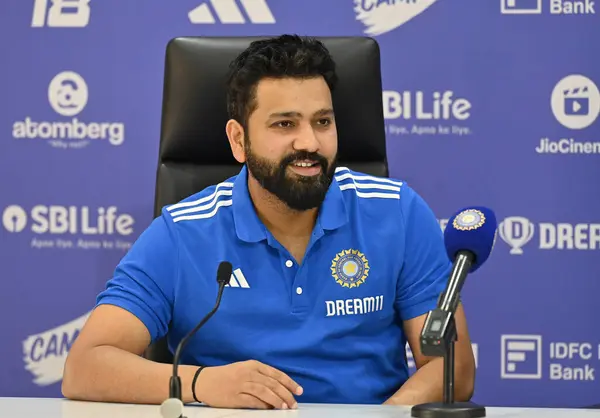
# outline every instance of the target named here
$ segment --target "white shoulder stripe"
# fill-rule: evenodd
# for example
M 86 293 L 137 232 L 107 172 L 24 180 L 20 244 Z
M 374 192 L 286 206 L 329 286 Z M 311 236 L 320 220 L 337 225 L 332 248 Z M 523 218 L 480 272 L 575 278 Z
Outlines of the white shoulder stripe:
M 356 190 L 356 195 L 361 198 L 373 198 L 394 199 L 400 199 L 400 193 L 392 193 L 370 192 L 361 192 L 357 190 L 359 185 L 358 183 L 349 183 L 345 184 L 339 186 L 341 191 L 348 190 Z M 370 188 L 369 186 L 364 188 Z
M 352 181 L 352 183 L 345 183 L 340 185 L 340 187 L 348 185 L 352 185 L 356 189 L 372 189 L 387 190 L 391 191 L 400 192 L 400 186 L 394 186 L 385 184 L 371 183 L 360 183 Z M 336 176 L 336 180 L 340 181 Z
M 339 183 L 340 190 L 354 190 L 357 197 L 362 198 L 399 199 L 402 182 L 385 178 L 376 177 L 371 175 L 353 174 L 347 167 L 338 167 L 335 172 L 344 174 L 335 174 L 335 179 Z M 371 189 L 385 191 L 383 192 L 374 191 L 370 192 L 364 192 L 360 190 Z
M 192 207 L 208 201 L 214 198 L 220 190 L 226 188 L 230 189 L 234 187 L 232 182 L 222 182 L 217 185 L 215 191 L 211 195 L 198 199 L 194 201 L 177 203 L 170 206 L 165 209 L 168 211 L 172 211 L 176 209 Z
M 173 218 L 173 222 L 176 222 L 188 220 L 192 220 L 205 219 L 213 217 L 218 211 L 220 207 L 231 206 L 232 204 L 232 199 L 225 199 L 223 200 L 215 201 L 216 203 L 215 208 L 211 212 L 199 214 L 191 215 L 184 215 L 178 216 Z
M 341 181 L 350 178 L 354 180 L 361 181 L 370 181 L 391 184 L 399 187 L 403 184 L 402 182 L 390 179 L 378 177 L 367 175 L 356 175 L 349 172 L 340 175 L 336 174 L 335 179 Z M 342 171 L 349 171 L 349 169 L 345 167 L 336 167 L 336 173 Z
M 176 217 L 187 214 L 200 212 L 211 209 L 220 200 L 226 200 L 224 199 L 219 199 L 220 196 L 232 196 L 232 189 L 228 190 L 221 190 L 216 193 L 211 195 L 213 198 L 209 203 L 203 205 L 191 207 L 186 209 L 179 210 L 171 213 L 171 217 Z

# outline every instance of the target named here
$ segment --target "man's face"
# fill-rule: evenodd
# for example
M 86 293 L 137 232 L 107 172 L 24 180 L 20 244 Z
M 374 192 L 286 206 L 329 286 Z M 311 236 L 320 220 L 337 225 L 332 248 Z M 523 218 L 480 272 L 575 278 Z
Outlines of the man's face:
M 291 78 L 262 80 L 258 85 L 256 91 L 256 108 L 249 118 L 244 148 L 248 170 L 264 188 L 272 193 L 294 210 L 305 210 L 318 207 L 323 201 L 334 175 L 337 152 L 337 134 L 330 91 L 324 79 L 320 77 L 302 80 Z

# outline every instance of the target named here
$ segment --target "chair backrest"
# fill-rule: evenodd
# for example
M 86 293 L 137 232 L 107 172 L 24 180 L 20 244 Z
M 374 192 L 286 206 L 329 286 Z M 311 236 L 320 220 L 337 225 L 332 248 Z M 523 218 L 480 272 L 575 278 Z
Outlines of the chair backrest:
M 166 51 L 160 144 L 155 194 L 154 215 L 158 216 L 162 207 L 173 203 L 238 173 L 241 167 L 233 157 L 225 132 L 227 119 L 225 80 L 229 63 L 253 41 L 265 37 L 180 37 L 169 41 Z M 338 164 L 369 174 L 388 177 L 383 110 L 379 47 L 375 39 L 364 37 L 317 37 L 329 50 L 336 63 L 339 82 L 332 96 L 338 134 Z M 146 357 L 159 362 L 170 362 L 172 358 L 164 338 L 146 349 Z

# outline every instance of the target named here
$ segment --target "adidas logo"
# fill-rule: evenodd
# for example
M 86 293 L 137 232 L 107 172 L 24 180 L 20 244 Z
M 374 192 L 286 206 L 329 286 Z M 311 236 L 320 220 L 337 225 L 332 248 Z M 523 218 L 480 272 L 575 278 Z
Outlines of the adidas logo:
M 240 0 L 241 7 L 237 4 L 236 0 L 210 0 L 199 5 L 188 13 L 189 20 L 193 24 L 214 24 L 218 22 L 225 24 L 244 24 L 249 21 L 252 24 L 271 24 L 275 23 L 274 17 L 265 0 Z
M 234 270 L 230 278 L 230 279 L 229 283 L 224 286 L 226 287 L 233 287 L 250 288 L 250 287 L 244 275 L 241 270 L 242 269 L 237 268 L 239 269 Z

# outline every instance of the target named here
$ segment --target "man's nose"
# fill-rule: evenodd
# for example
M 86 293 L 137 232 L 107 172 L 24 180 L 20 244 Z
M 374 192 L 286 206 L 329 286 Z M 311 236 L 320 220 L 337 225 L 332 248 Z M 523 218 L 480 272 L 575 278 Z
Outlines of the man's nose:
M 299 133 L 293 144 L 295 150 L 304 150 L 308 152 L 317 152 L 319 149 L 319 141 L 315 132 L 312 126 L 305 126 Z

